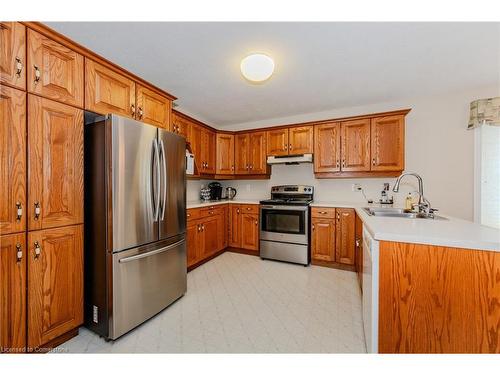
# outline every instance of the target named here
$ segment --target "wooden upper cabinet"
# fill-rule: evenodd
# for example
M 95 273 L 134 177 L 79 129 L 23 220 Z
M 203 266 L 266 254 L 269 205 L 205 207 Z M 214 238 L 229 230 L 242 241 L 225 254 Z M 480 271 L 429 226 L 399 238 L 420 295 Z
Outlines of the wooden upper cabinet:
M 249 134 L 249 148 L 248 146 L 249 154 L 248 158 L 249 170 L 249 174 L 267 174 L 266 142 L 266 132 L 255 132 Z
M 325 172 L 340 172 L 341 154 L 341 125 L 337 122 L 333 123 L 323 124 L 314 126 L 314 172 L 318 173 Z
M 178 115 L 174 112 L 172 112 L 171 129 L 170 128 L 171 131 L 187 138 L 188 138 L 190 122 L 184 118 Z
M 235 134 L 235 174 L 249 174 L 249 134 Z
M 404 131 L 405 122 L 403 114 L 394 116 L 371 118 L 371 156 L 372 160 L 371 171 L 402 171 L 404 168 Z
M 5 86 L 0 86 L 0 174 L 1 178 L 0 189 L 0 233 L 5 234 L 24 231 L 26 228 L 26 170 L 27 166 L 26 159 L 26 93 L 22 91 Z
M 28 95 L 28 153 L 29 157 L 28 184 L 29 188 L 28 219 L 29 230 L 41 229 L 83 223 L 83 111 L 79 109 L 33 95 Z
M 327 218 L 312 218 L 311 253 L 312 260 L 317 260 L 331 262 L 335 262 L 335 219 Z
M 266 132 L 267 140 L 267 156 L 275 156 L 288 155 L 289 133 L 287 128 L 284 129 L 272 130 Z
M 85 109 L 102 114 L 112 113 L 132 118 L 135 118 L 136 109 L 135 96 L 135 82 L 113 70 L 91 60 L 87 58 L 85 60 Z
M 259 216 L 254 214 L 241 213 L 241 248 L 249 250 L 257 251 L 259 248 Z
M 202 159 L 202 130 L 201 126 L 191 123 L 189 127 L 188 140 L 190 144 L 191 150 L 194 155 L 195 167 L 194 175 L 198 175 L 201 173 L 203 164 Z
M 216 135 L 213 131 L 203 128 L 201 130 L 201 159 L 202 165 L 201 174 L 215 174 L 216 168 Z
M 304 154 L 313 152 L 313 126 L 301 126 L 289 128 L 289 138 L 288 143 L 289 155 L 293 155 Z
M 26 89 L 26 33 L 25 26 L 17 22 L 0 22 L 0 82 L 24 90 Z
M 217 133 L 216 140 L 216 174 L 230 175 L 234 173 L 234 135 L 228 134 Z
M 159 127 L 165 129 L 170 129 L 171 113 L 171 100 L 147 88 L 137 84 L 136 99 L 136 116 L 137 120 Z
M 66 103 L 74 106 L 83 107 L 84 101 L 84 60 L 83 56 L 68 48 L 32 30 L 28 29 L 28 46 L 27 50 L 28 58 L 27 73 L 28 91 L 42 96 L 51 99 Z
M 350 208 L 337 208 L 336 211 L 337 218 L 336 231 L 336 247 L 335 245 L 336 253 L 336 262 L 349 265 L 355 265 L 355 210 Z
M 0 236 L 0 267 L 1 271 L 0 294 L 0 352 L 23 352 L 26 345 L 26 261 L 28 254 L 26 247 L 26 240 L 25 233 L 15 234 Z
M 370 171 L 370 119 L 362 119 L 343 122 L 341 124 L 341 158 L 342 156 L 341 167 L 341 171 Z
M 40 346 L 61 335 L 83 324 L 83 225 L 60 228 L 31 232 L 28 236 L 28 251 L 26 255 L 28 263 L 28 346 L 33 348 Z

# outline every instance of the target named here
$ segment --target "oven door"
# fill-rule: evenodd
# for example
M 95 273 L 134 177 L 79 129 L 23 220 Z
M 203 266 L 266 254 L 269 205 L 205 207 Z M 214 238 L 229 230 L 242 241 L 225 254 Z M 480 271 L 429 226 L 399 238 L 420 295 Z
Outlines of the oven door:
M 260 220 L 261 224 L 260 233 L 260 239 L 264 240 L 302 244 L 308 245 L 308 206 L 272 206 L 263 205 L 260 209 Z

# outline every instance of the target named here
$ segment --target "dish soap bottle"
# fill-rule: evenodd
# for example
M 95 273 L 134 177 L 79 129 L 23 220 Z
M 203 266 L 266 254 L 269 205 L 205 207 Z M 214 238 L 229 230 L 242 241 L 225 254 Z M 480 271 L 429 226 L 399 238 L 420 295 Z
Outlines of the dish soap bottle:
M 410 193 L 409 192 L 405 200 L 405 210 L 412 210 L 412 206 L 413 202 L 412 194 Z

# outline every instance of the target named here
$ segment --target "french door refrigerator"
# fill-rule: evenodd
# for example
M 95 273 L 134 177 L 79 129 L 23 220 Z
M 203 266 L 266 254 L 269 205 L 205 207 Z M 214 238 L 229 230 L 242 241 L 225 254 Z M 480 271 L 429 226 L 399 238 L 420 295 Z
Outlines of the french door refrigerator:
M 186 293 L 186 210 L 185 139 L 177 135 L 131 119 L 114 115 L 98 116 L 86 112 L 85 137 L 85 320 L 87 327 L 108 339 L 114 340 L 156 314 Z

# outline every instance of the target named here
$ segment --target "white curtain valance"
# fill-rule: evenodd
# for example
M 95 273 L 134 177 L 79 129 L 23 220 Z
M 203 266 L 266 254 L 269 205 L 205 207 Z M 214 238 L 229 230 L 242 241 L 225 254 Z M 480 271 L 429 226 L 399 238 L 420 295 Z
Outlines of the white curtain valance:
M 470 116 L 469 123 L 467 128 L 472 129 L 482 125 L 487 125 L 500 126 L 500 97 L 493 98 L 481 99 L 471 102 L 470 107 Z

